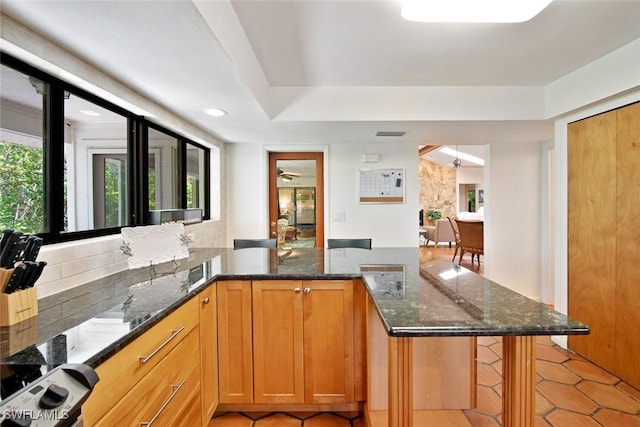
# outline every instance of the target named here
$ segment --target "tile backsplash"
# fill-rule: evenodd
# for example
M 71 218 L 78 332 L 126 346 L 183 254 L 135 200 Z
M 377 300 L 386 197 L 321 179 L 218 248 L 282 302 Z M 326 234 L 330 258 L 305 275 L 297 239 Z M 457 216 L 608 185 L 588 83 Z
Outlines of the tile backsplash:
M 120 234 L 115 235 L 44 246 L 39 253 L 38 261 L 45 261 L 48 263 L 36 285 L 39 299 L 118 272 L 128 268 L 126 257 L 121 253 L 122 238 Z M 186 232 L 193 240 L 188 247 L 224 247 L 225 237 L 223 223 L 218 221 L 203 221 L 205 222 L 185 226 Z

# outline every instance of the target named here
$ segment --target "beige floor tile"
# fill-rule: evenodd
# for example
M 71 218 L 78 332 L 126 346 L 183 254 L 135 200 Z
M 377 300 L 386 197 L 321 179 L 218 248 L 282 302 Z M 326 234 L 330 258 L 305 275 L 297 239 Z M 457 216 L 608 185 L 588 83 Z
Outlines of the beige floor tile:
M 477 364 L 477 384 L 492 387 L 498 384 L 502 381 L 501 375 L 492 368 L 491 365 L 483 364 Z
M 640 416 L 636 415 L 625 414 L 617 411 L 605 408 L 597 412 L 593 417 L 605 427 L 640 427 Z
M 640 390 L 636 388 L 635 388 L 624 382 L 620 382 L 615 386 L 619 389 L 623 391 L 640 402 Z
M 562 353 L 558 347 L 551 347 L 544 345 L 536 344 L 536 358 L 553 362 L 561 363 L 569 359 L 569 357 Z
M 569 360 L 563 364 L 571 370 L 585 379 L 607 384 L 616 384 L 619 380 L 619 379 L 593 363 L 577 360 Z
M 536 365 L 536 371 L 542 378 L 566 384 L 577 384 L 582 379 L 572 371 L 565 367 L 564 365 L 544 360 L 537 360 Z
M 543 381 L 537 385 L 537 390 L 551 403 L 555 406 L 582 414 L 590 414 L 599 408 L 597 404 L 575 388 L 569 385 L 557 383 L 549 381 Z
M 601 427 L 598 422 L 594 421 L 591 417 L 573 412 L 560 409 L 557 409 L 545 419 L 554 427 Z
M 254 426 L 257 427 L 299 427 L 303 423 L 298 419 L 286 414 L 276 413 L 269 416 L 256 420 Z
M 332 414 L 322 414 L 304 420 L 304 427 L 350 427 L 350 422 L 345 419 Z
M 477 344 L 480 345 L 488 346 L 497 342 L 497 341 L 495 337 L 485 336 L 481 336 L 477 338 Z
M 208 427 L 250 427 L 254 424 L 252 420 L 239 414 L 233 413 L 213 417 Z
M 538 415 L 544 415 L 554 408 L 554 407 L 541 393 L 537 392 L 536 391 L 535 406 L 535 413 Z
M 492 417 L 472 411 L 464 411 L 466 417 L 469 421 L 473 427 L 497 427 L 501 425 Z
M 482 346 L 478 346 L 477 351 L 477 359 L 478 363 L 482 363 L 491 364 L 495 362 L 501 358 L 488 348 L 490 347 Z
M 502 411 L 502 401 L 500 396 L 492 389 L 488 387 L 482 386 L 477 386 L 477 407 L 475 408 L 477 412 L 490 416 L 495 416 L 499 415 Z
M 636 414 L 640 412 L 640 403 L 622 391 L 619 390 L 613 386 L 589 381 L 585 381 L 577 385 L 577 388 L 601 406 L 612 409 L 631 414 Z

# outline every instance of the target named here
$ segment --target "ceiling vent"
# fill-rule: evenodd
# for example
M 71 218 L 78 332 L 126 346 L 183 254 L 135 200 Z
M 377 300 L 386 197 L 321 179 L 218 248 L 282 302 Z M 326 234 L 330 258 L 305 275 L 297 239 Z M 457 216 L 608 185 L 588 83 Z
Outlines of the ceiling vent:
M 377 133 L 376 131 L 376 136 L 389 137 L 400 137 L 404 136 L 406 132 L 400 131 L 378 131 Z

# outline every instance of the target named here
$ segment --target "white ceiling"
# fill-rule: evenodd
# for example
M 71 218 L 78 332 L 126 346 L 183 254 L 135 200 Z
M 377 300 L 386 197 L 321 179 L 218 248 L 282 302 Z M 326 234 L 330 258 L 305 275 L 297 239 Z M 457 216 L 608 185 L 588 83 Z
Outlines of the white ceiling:
M 292 0 L 112 1 L 40 1 L 2 0 L 2 12 L 29 26 L 144 95 L 223 140 L 234 143 L 294 144 L 365 143 L 381 141 L 425 145 L 471 145 L 501 142 L 542 141 L 553 137 L 552 120 L 544 114 L 543 86 L 640 37 L 640 1 L 584 0 L 557 0 L 531 21 L 520 24 L 432 24 L 403 21 L 398 0 Z M 223 119 L 206 116 L 202 109 L 216 106 L 229 112 Z M 378 131 L 406 131 L 404 137 L 375 137 Z

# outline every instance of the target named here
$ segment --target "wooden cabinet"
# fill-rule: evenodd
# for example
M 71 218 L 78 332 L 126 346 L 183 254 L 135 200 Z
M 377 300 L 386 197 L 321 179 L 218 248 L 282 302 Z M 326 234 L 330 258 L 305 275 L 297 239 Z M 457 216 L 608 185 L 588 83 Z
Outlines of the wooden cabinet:
M 253 310 L 254 402 L 259 403 L 348 403 L 354 401 L 354 350 L 353 287 L 351 281 L 318 280 L 314 281 L 253 281 Z
M 217 281 L 218 339 L 219 396 L 220 403 L 253 403 L 252 330 L 251 295 L 251 281 Z
M 354 353 L 354 315 L 353 284 L 351 280 L 319 280 L 315 281 L 281 280 L 262 281 L 227 281 L 218 283 L 218 317 L 220 388 L 220 403 L 320 404 L 355 403 L 355 370 L 364 371 L 364 363 L 356 363 Z
M 98 421 L 94 425 L 98 427 L 127 426 L 135 426 L 151 424 L 167 426 L 190 426 L 201 425 L 200 397 L 198 393 L 200 386 L 199 340 L 198 327 L 189 333 L 186 338 L 179 342 L 174 349 L 156 365 L 150 373 L 144 377 Z M 196 408 L 198 412 L 188 417 L 183 417 L 183 408 Z M 193 418 L 194 423 L 188 424 L 185 418 Z
M 216 290 L 215 286 L 211 286 L 201 292 L 198 296 L 200 307 L 199 325 L 200 341 L 201 387 L 202 411 L 202 423 L 203 427 L 207 426 L 213 415 L 218 404 L 218 376 L 217 353 L 217 329 Z
M 199 395 L 196 403 L 188 400 L 200 387 L 200 361 L 198 301 L 195 297 L 183 305 L 105 362 L 95 368 L 100 379 L 89 398 L 82 407 L 84 426 L 103 425 L 126 425 L 148 421 L 156 415 L 166 421 L 168 417 L 179 419 L 183 408 L 197 407 L 199 425 L 201 417 L 201 407 Z M 170 411 L 166 410 L 158 412 L 165 402 Z M 172 425 L 168 421 L 160 425 Z
M 637 225 L 637 212 L 640 205 L 640 138 L 640 102 L 629 106 L 572 123 L 568 126 L 568 315 L 589 325 L 591 333 L 586 336 L 569 336 L 569 347 L 575 351 L 613 373 L 636 387 L 640 387 L 640 370 L 636 361 L 640 348 L 636 330 L 628 325 L 640 325 L 640 271 L 637 267 L 640 261 L 637 243 L 640 239 L 640 229 Z

